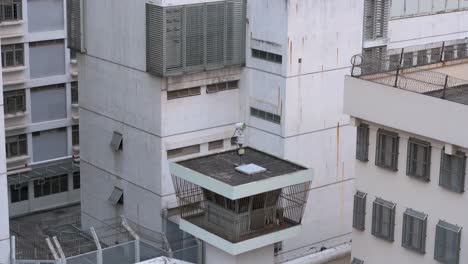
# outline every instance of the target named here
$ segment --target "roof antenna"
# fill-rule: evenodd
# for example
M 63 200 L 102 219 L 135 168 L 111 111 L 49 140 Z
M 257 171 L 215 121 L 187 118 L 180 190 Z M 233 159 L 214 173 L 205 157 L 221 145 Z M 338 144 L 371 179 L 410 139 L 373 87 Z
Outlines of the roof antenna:
M 242 165 L 243 163 L 242 157 L 245 153 L 245 148 L 244 150 L 243 146 L 245 142 L 244 133 L 246 126 L 246 124 L 241 122 L 240 123 L 236 123 L 235 126 L 236 129 L 232 137 L 231 138 L 231 143 L 232 143 L 236 144 L 238 148 L 237 153 L 239 156 L 240 161 L 239 165 Z

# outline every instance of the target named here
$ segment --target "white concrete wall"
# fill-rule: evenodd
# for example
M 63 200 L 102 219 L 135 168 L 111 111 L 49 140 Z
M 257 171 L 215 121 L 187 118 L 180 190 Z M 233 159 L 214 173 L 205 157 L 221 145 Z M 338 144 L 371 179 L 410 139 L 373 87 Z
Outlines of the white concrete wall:
M 464 208 L 468 200 L 466 193 L 455 193 L 439 186 L 439 178 L 441 154 L 445 142 L 432 139 L 416 134 L 406 132 L 378 124 L 370 123 L 369 162 L 356 161 L 356 175 L 360 175 L 356 179 L 355 189 L 367 193 L 365 231 L 353 230 L 353 256 L 361 259 L 368 263 L 399 263 L 403 264 L 422 263 L 440 263 L 433 259 L 435 238 L 435 227 L 440 219 L 460 226 L 464 229 L 468 221 L 468 214 L 456 208 Z M 422 255 L 406 249 L 401 246 L 403 213 L 408 208 L 428 214 L 427 222 L 426 253 Z M 431 142 L 431 148 L 430 182 L 421 181 L 410 177 L 406 175 L 407 142 L 410 137 L 414 137 Z M 375 237 L 371 234 L 372 216 L 372 203 L 377 197 L 396 203 L 394 242 L 389 242 Z M 398 171 L 396 172 L 383 169 L 375 165 L 376 131 L 380 128 L 389 129 L 398 133 L 400 138 L 399 146 Z M 462 230 L 461 243 L 460 263 L 464 263 L 468 256 L 468 237 Z M 467 148 L 462 148 L 461 151 L 467 152 Z M 422 121 L 414 125 L 424 123 Z M 392 256 L 390 258 L 382 256 Z M 364 119 L 362 122 L 367 123 Z
M 207 243 L 204 244 L 205 254 L 205 264 L 216 264 L 220 263 L 229 264 L 245 264 L 274 263 L 273 245 L 266 246 L 255 250 L 234 256 L 227 253 Z

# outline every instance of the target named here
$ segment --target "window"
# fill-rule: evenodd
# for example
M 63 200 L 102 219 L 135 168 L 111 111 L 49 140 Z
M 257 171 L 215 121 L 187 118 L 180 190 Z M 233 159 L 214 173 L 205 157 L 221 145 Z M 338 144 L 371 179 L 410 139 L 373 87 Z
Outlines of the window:
M 73 188 L 74 190 L 79 189 L 80 189 L 80 171 L 76 171 L 74 172 L 73 173 Z
M 6 145 L 6 157 L 9 158 L 19 157 L 20 156 L 27 155 L 27 136 L 24 134 L 21 135 L 13 136 L 6 137 L 6 141 L 5 139 Z
M 436 227 L 435 248 L 434 259 L 442 263 L 451 264 L 458 264 L 459 262 L 460 245 L 461 233 L 461 227 L 448 223 L 444 221 L 439 221 Z
M 417 252 L 423 254 L 425 253 L 426 229 L 427 221 L 427 215 L 423 213 L 411 209 L 407 209 L 403 215 L 403 225 L 402 242 L 402 246 L 406 248 Z
M 375 198 L 377 199 L 373 202 L 372 230 L 372 234 L 377 237 L 381 238 L 388 241 L 393 241 L 394 239 L 395 210 L 396 204 L 379 198 Z
M 431 147 L 429 142 L 422 141 L 412 138 L 410 138 L 408 142 L 407 165 L 407 175 L 427 181 L 431 180 L 430 179 L 430 174 L 431 152 Z
M 250 114 L 255 117 L 258 118 L 271 122 L 278 124 L 282 123 L 281 122 L 281 117 L 278 115 L 261 110 L 254 108 L 251 107 L 250 110 Z
M 465 153 L 459 151 L 454 155 L 449 155 L 445 153 L 445 150 L 442 150 L 441 157 L 441 161 L 439 181 L 439 185 L 453 191 L 461 193 L 464 192 L 465 178 L 466 162 L 466 158 Z
M 65 54 L 66 56 L 64 39 L 58 39 L 54 40 L 50 40 L 37 42 L 29 42 L 29 66 L 31 80 L 32 79 L 52 76 L 65 75 L 66 71 Z
M 364 261 L 360 259 L 356 258 L 353 258 L 352 262 L 350 263 L 353 264 L 364 264 Z
M 43 179 L 35 180 L 34 183 L 34 197 L 36 198 L 69 191 L 68 190 L 68 176 L 69 175 L 65 174 L 64 175 L 49 177 Z
M 252 57 L 259 59 L 281 64 L 282 62 L 282 56 L 280 55 L 256 49 L 252 49 Z
M 444 49 L 444 53 L 443 57 L 444 61 L 449 61 L 455 59 L 455 46 L 453 45 L 449 45 L 451 46 L 445 46 Z
M 359 191 L 358 190 L 354 196 L 353 221 L 353 227 L 358 230 L 363 231 L 365 230 L 365 224 L 366 204 L 366 198 L 367 194 Z
M 114 189 L 110 196 L 108 200 L 114 205 L 120 204 L 121 206 L 124 202 L 124 199 L 123 190 L 117 187 L 114 187 Z
M 429 60 L 427 50 L 419 50 L 417 53 L 417 65 L 423 65 L 428 64 Z
M 21 89 L 23 90 L 10 91 L 4 92 L 4 98 L 5 114 L 15 114 L 19 112 L 23 112 L 26 110 L 25 95 L 25 90 Z
M 441 48 L 434 48 L 430 50 L 430 56 L 431 54 L 430 61 L 432 63 L 440 62 L 441 60 Z
M 398 134 L 380 129 L 377 133 L 377 137 L 376 156 L 375 164 L 380 167 L 385 168 L 396 171 L 398 168 L 398 151 L 399 141 Z
M 360 160 L 365 162 L 368 161 L 368 156 L 369 136 L 369 129 L 368 125 L 362 124 L 361 125 L 357 127 L 357 140 L 356 155 L 356 159 Z
M 213 93 L 227 90 L 236 89 L 238 88 L 238 81 L 228 81 L 230 82 L 225 82 L 213 84 L 207 86 L 206 91 L 208 93 Z
M 67 118 L 67 97 L 66 93 L 65 84 L 58 84 L 52 85 L 39 87 L 35 87 L 30 89 L 30 97 L 31 119 L 32 122 L 35 123 Z
M 62 128 L 32 132 L 32 155 L 34 162 L 44 161 L 49 160 L 66 157 L 68 156 L 68 133 L 66 127 L 60 127 Z
M 10 199 L 11 203 L 14 203 L 24 201 L 29 199 L 28 190 L 28 184 L 26 183 L 22 183 L 24 184 L 20 184 L 10 185 Z
M 200 95 L 201 93 L 201 88 L 199 87 L 196 87 L 192 88 L 184 89 L 172 91 L 167 91 L 167 98 L 168 100 L 186 97 Z
M 168 149 L 167 154 L 168 158 L 174 158 L 186 155 L 189 155 L 193 154 L 201 152 L 200 151 L 200 145 L 191 145 L 193 146 L 189 146 L 175 149 L 169 150 Z
M 208 150 L 223 149 L 224 147 L 224 140 L 218 140 L 216 141 L 212 141 L 208 143 Z
M 274 253 L 276 254 L 282 250 L 283 246 L 283 242 L 281 241 L 274 243 Z
M 2 54 L 2 67 L 11 67 L 20 66 L 24 65 L 24 44 L 11 44 L 9 45 L 3 45 L 1 46 Z
M 12 21 L 21 20 L 22 18 L 22 0 L 1 0 L 0 3 L 0 23 L 6 21 Z
M 385 0 L 365 0 L 364 9 L 364 40 L 373 40 L 387 37 L 388 20 L 389 14 L 389 1 Z
M 78 96 L 79 95 L 78 92 L 78 82 L 74 81 L 76 82 L 71 82 L 71 103 L 74 104 L 78 104 L 79 101 Z
M 73 125 L 72 128 L 72 145 L 75 146 L 79 145 L 79 125 Z
M 113 134 L 110 145 L 114 151 L 118 151 L 123 149 L 123 135 L 121 133 L 114 131 Z

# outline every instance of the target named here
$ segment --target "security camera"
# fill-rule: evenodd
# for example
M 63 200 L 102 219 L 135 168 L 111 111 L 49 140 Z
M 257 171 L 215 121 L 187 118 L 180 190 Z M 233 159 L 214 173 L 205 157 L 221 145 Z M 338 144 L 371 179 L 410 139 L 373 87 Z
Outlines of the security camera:
M 244 130 L 246 128 L 246 124 L 241 122 L 237 123 L 236 122 L 235 126 L 237 130 Z

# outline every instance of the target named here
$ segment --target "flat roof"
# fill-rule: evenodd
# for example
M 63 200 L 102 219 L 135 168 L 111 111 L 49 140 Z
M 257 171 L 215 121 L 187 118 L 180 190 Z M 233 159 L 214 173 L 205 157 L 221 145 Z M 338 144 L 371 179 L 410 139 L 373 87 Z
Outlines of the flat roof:
M 232 186 L 237 186 L 253 182 L 260 181 L 296 172 L 307 170 L 305 167 L 254 149 L 246 146 L 245 153 L 242 157 L 242 164 L 254 164 L 266 169 L 266 171 L 250 175 L 237 171 L 236 167 L 241 165 L 239 156 L 237 150 L 233 150 L 210 155 L 177 162 L 176 163 L 182 166 Z
M 433 91 L 425 93 L 424 94 L 440 98 L 443 98 L 449 101 L 450 101 L 466 105 L 468 105 L 468 84 L 457 86 L 456 86 L 446 90 L 445 92 L 442 90 Z

